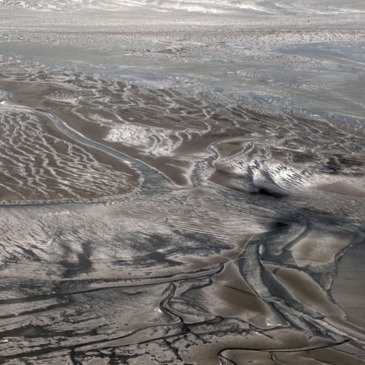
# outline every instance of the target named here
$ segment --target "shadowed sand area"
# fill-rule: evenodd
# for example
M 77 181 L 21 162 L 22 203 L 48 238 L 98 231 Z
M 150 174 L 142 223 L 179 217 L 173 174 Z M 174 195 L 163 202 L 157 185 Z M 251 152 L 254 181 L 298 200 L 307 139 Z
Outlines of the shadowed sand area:
M 0 31 L 0 360 L 1 364 L 132 365 L 241 365 L 245 364 L 352 365 L 365 364 L 364 294 L 362 290 L 364 271 L 365 126 L 361 82 L 365 77 L 361 3 L 303 6 L 299 3 L 282 1 L 276 6 L 256 1 L 191 2 L 146 0 L 137 5 L 130 1 L 97 0 L 42 2 L 8 1 L 0 4 L 3 27 Z

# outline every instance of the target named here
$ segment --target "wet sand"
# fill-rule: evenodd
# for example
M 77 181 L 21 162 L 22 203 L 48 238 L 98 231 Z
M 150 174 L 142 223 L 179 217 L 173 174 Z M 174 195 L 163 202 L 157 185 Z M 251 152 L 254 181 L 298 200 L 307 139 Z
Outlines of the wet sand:
M 353 323 L 363 327 L 365 326 L 363 314 L 362 284 L 363 280 L 362 264 L 362 260 L 364 253 L 364 245 L 359 244 L 348 251 L 342 258 L 338 267 L 338 272 L 336 276 L 336 280 L 333 287 L 333 295 L 336 301 L 344 311 L 346 314 L 348 319 Z
M 129 364 L 234 365 L 247 364 L 350 365 L 365 364 L 364 295 L 361 288 L 364 271 L 365 124 L 359 82 L 365 74 L 360 11 L 353 3 L 354 23 L 344 9 L 335 21 L 319 4 L 308 13 L 313 26 L 285 2 L 280 10 L 267 4 L 252 4 L 244 11 L 231 2 L 216 3 L 216 14 L 211 14 L 203 1 L 190 13 L 183 2 L 149 2 L 151 15 L 144 9 L 121 10 L 115 2 L 103 0 L 90 5 L 59 2 L 45 12 L 46 3 L 39 2 L 37 10 L 22 2 L 8 3 L 3 11 L 14 16 L 5 20 L 0 42 L 0 362 L 4 364 Z M 91 30 L 90 19 L 100 21 L 100 30 Z M 150 33 L 143 19 L 154 19 Z M 263 23 L 270 12 L 276 14 L 269 23 Z M 72 25 L 69 14 L 82 21 Z M 115 14 L 101 7 L 118 7 Z M 33 22 L 43 15 L 43 25 Z M 171 11 L 167 20 L 160 11 Z M 53 20 L 58 28 L 49 29 Z

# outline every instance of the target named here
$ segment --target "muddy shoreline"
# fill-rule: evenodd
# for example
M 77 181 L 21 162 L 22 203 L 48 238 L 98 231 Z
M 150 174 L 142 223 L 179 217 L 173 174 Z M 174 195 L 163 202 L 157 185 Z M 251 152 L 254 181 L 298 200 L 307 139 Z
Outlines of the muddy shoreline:
M 0 362 L 4 364 L 133 365 L 172 363 L 178 365 L 304 364 L 358 365 L 365 363 L 364 296 L 362 290 L 365 229 L 365 130 L 362 80 L 365 76 L 362 5 L 355 0 L 344 7 L 316 4 L 303 10 L 300 3 L 280 1 L 281 7 L 253 1 L 238 8 L 237 2 L 199 2 L 192 11 L 185 1 L 145 2 L 143 8 L 129 2 L 127 9 L 110 0 L 72 2 L 52 0 L 35 4 L 18 1 L 1 4 L 0 61 Z

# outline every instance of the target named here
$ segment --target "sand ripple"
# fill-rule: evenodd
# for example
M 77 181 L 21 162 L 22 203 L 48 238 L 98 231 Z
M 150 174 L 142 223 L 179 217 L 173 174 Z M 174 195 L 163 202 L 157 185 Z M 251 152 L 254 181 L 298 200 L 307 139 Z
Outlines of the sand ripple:
M 1 108 L 0 114 L 1 138 L 1 198 L 3 202 L 13 202 L 62 200 L 75 199 L 92 199 L 106 195 L 115 195 L 133 189 L 133 171 L 128 173 L 128 168 L 124 166 L 118 171 L 109 164 L 101 161 L 81 145 L 76 144 L 64 137 L 55 135 L 49 132 L 49 122 L 44 114 L 30 109 L 7 105 Z
M 181 86 L 160 86 L 69 71 L 46 72 L 40 67 L 9 61 L 2 70 L 0 97 L 0 194 L 0 362 L 7 364 L 191 364 L 206 365 L 259 363 L 264 364 L 364 364 L 365 330 L 336 301 L 341 301 L 341 290 L 337 289 L 335 300 L 332 293 L 341 256 L 364 242 L 364 129 L 360 121 L 351 125 L 345 115 L 335 119 L 286 110 L 272 111 L 235 95 Z

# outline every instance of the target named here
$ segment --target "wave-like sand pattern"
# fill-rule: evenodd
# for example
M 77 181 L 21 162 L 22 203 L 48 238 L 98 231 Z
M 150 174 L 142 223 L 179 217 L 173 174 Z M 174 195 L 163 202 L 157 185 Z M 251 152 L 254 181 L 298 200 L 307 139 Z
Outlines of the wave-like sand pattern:
M 239 365 L 243 364 L 356 365 L 365 363 L 365 348 L 363 276 L 365 196 L 364 52 L 363 1 L 310 1 L 157 0 L 114 0 L 46 1 L 0 0 L 0 275 L 0 363 L 7 365 L 51 364 L 84 365 L 153 365 L 169 363 L 179 365 Z
M 210 92 L 192 94 L 183 89 L 146 87 L 139 84 L 68 73 L 19 72 L 15 75 L 4 70 L 2 78 L 1 105 L 2 206 L 0 210 L 1 255 L 0 304 L 0 361 L 5 364 L 47 363 L 80 364 L 220 364 L 275 363 L 322 364 L 364 364 L 365 330 L 347 319 L 346 312 L 337 305 L 331 293 L 339 258 L 350 248 L 364 241 L 363 194 L 352 194 L 350 204 L 345 193 L 337 194 L 341 181 L 351 178 L 362 192 L 363 160 L 363 133 L 317 117 L 316 121 L 296 115 L 260 113 L 239 101 L 222 98 L 218 101 Z
M 221 14 L 244 13 L 272 15 L 273 14 L 294 14 L 302 12 L 308 15 L 319 14 L 330 15 L 352 13 L 364 13 L 365 10 L 361 1 L 355 0 L 345 4 L 338 0 L 331 2 L 331 7 L 325 4 L 321 4 L 313 0 L 307 2 L 305 6 L 299 1 L 280 0 L 273 3 L 256 0 L 247 0 L 239 2 L 232 0 L 141 0 L 81 0 L 75 1 L 65 0 L 61 1 L 51 0 L 45 1 L 25 0 L 4 0 L 0 3 L 0 7 L 44 11 L 96 10 L 117 11 L 133 8 L 141 9 L 146 8 L 152 11 L 167 12 L 176 11 L 191 12 L 207 14 Z
M 252 193 L 263 191 L 278 195 L 312 184 L 330 185 L 345 176 L 354 180 L 364 174 L 363 142 L 365 132 L 359 127 L 355 132 L 336 122 L 317 117 L 315 121 L 304 115 L 271 113 L 263 114 L 256 110 L 250 110 L 245 102 L 222 96 L 219 102 L 213 94 L 199 92 L 194 95 L 177 88 L 154 88 L 142 87 L 137 84 L 63 73 L 52 76 L 41 71 L 38 75 L 33 74 L 31 79 L 19 73 L 16 79 L 9 78 L 5 81 L 12 92 L 12 100 L 16 103 L 26 97 L 32 113 L 50 120 L 62 134 L 92 149 L 111 155 L 128 164 L 143 177 L 147 170 L 158 179 L 169 180 L 181 186 L 198 185 L 207 180 L 233 188 Z M 40 96 L 33 101 L 33 90 L 40 83 L 47 85 Z M 363 188 L 361 180 L 357 180 L 360 195 Z M 21 89 L 25 82 L 30 90 Z
M 29 108 L 8 104 L 1 106 L 0 114 L 1 138 L 1 199 L 3 203 L 19 203 L 29 201 L 73 200 L 92 199 L 105 196 L 116 195 L 133 190 L 136 185 L 134 171 L 129 169 L 127 165 L 116 162 L 113 164 L 118 166 L 118 170 L 114 167 L 91 153 L 81 145 L 54 133 L 50 132 L 50 123 L 45 113 Z

